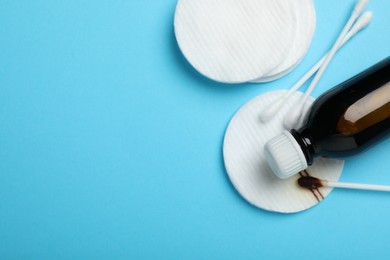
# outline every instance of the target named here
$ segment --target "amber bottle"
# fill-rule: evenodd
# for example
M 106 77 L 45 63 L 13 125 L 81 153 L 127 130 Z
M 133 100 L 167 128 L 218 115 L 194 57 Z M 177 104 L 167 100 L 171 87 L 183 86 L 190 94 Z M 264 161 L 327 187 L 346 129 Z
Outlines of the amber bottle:
M 386 136 L 390 133 L 390 56 L 372 67 L 326 92 L 317 99 L 312 106 L 306 123 L 302 128 L 285 132 L 269 141 L 264 148 L 267 160 L 276 175 L 281 178 L 287 178 L 303 170 L 313 163 L 313 157 L 322 156 L 337 158 L 343 158 L 360 152 Z

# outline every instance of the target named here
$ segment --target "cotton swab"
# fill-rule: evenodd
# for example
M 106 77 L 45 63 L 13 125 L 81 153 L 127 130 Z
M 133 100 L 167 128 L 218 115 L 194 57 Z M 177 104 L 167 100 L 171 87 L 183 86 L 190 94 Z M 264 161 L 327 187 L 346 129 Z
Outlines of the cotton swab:
M 292 111 L 289 115 L 285 117 L 284 126 L 288 129 L 292 129 L 299 120 L 302 113 L 303 108 L 307 101 L 311 92 L 318 83 L 323 74 L 339 48 L 341 45 L 343 40 L 348 33 L 348 32 L 361 14 L 368 3 L 368 0 L 360 0 L 356 5 L 350 17 L 339 36 L 316 74 L 313 80 L 309 86 L 307 91 L 305 93 L 300 106 Z
M 390 190 L 390 186 L 379 185 L 367 184 L 354 183 L 342 182 L 335 182 L 324 180 L 309 176 L 305 176 L 298 179 L 298 184 L 302 187 L 309 189 L 314 189 L 322 187 L 344 188 L 351 189 L 371 190 L 376 191 L 385 191 L 389 192 Z
M 283 106 L 288 98 L 290 98 L 294 92 L 298 90 L 308 79 L 312 77 L 314 73 L 316 73 L 321 66 L 325 60 L 329 52 L 328 52 L 300 79 L 286 92 L 283 96 L 261 113 L 260 119 L 265 123 L 272 119 L 275 115 Z M 371 21 L 373 16 L 372 12 L 368 11 L 363 14 L 358 20 L 352 28 L 345 37 L 337 50 L 341 49 L 348 41 L 366 27 Z
M 372 11 L 367 11 L 361 16 L 352 28 L 348 33 L 344 39 L 338 50 L 350 39 L 369 24 L 371 22 L 373 15 Z M 304 119 L 306 118 L 303 112 L 304 111 L 306 111 L 305 107 L 307 103 L 306 102 L 308 98 L 311 94 L 314 89 L 315 86 L 311 87 L 313 88 L 308 88 L 305 93 L 306 95 L 306 99 L 302 98 L 304 99 L 303 103 L 301 100 L 302 111 L 299 117 L 299 118 L 295 124 L 295 126 L 299 126 L 303 124 Z M 325 55 L 324 60 L 326 57 Z

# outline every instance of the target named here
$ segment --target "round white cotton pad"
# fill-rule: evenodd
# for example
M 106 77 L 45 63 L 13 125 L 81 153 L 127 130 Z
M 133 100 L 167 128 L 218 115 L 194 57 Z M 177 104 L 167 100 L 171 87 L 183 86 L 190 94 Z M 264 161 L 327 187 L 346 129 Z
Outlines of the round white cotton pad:
M 312 41 L 315 30 L 316 24 L 316 16 L 314 4 L 313 0 L 295 0 L 290 2 L 295 8 L 297 23 L 296 31 L 296 35 L 290 51 L 286 57 L 281 64 L 280 64 L 274 69 L 253 82 L 268 82 L 280 78 L 284 76 L 290 72 L 301 62 L 303 58 L 306 54 L 309 48 Z
M 283 180 L 279 179 L 271 170 L 265 160 L 264 155 L 263 148 L 266 142 L 283 131 L 283 120 L 289 111 L 293 109 L 297 101 L 301 99 L 303 94 L 299 92 L 295 93 L 286 103 L 277 115 L 265 125 L 259 118 L 260 112 L 274 102 L 281 98 L 285 91 L 278 90 L 266 93 L 255 98 L 240 108 L 231 121 L 226 132 L 223 145 L 223 153 L 226 170 L 229 177 L 234 186 L 241 195 L 250 203 L 257 207 L 270 211 L 285 213 L 289 213 L 298 212 L 309 208 L 317 204 L 330 193 L 331 188 L 320 188 L 316 190 L 310 190 L 299 187 L 297 182 L 299 175 Z M 332 159 L 318 158 L 306 171 L 300 174 L 313 176 L 332 181 L 337 181 L 342 172 L 344 161 Z M 314 101 L 310 100 L 308 102 L 312 103 Z
M 256 80 L 267 74 L 284 60 L 292 47 L 296 31 L 295 6 L 287 0 L 179 0 L 177 5 L 174 23 L 176 36 L 179 47 L 186 58 L 195 69 L 205 76 L 213 80 L 226 83 L 241 83 Z

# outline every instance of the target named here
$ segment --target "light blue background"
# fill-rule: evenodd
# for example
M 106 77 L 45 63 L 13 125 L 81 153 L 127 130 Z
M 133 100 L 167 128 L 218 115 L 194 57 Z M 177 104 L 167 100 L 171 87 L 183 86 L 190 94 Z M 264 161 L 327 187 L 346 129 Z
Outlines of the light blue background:
M 311 209 L 297 214 L 285 215 L 266 212 L 251 206 L 242 199 L 231 185 L 225 172 L 221 150 L 224 132 L 229 121 L 239 107 L 257 95 L 271 90 L 288 88 L 331 46 L 349 15 L 354 0 L 316 0 L 317 28 L 313 44 L 301 65 L 285 78 L 266 84 L 225 85 L 212 82 L 199 75 L 184 59 L 178 49 L 173 32 L 173 18 L 176 0 L 68 0 L 0 0 L 0 259 L 121 259 L 312 259 L 388 259 L 390 230 L 390 194 L 374 192 L 336 190 L 322 203 Z M 317 97 L 321 93 L 384 58 L 390 53 L 390 0 L 374 0 L 368 5 L 375 15 L 372 24 L 337 54 L 313 95 Z M 390 185 L 390 139 L 368 151 L 347 161 L 342 180 Z

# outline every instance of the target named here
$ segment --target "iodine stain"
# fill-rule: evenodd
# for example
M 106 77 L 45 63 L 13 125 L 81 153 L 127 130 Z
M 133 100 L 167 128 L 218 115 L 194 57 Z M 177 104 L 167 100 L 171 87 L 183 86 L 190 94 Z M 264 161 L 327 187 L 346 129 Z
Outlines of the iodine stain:
M 319 202 L 325 198 L 323 194 L 320 192 L 318 188 L 323 186 L 321 186 L 311 185 L 314 183 L 305 183 L 305 185 L 301 185 L 300 180 L 305 180 L 306 178 L 313 179 L 317 179 L 313 177 L 312 177 L 307 170 L 305 170 L 301 172 L 298 174 L 302 177 L 298 180 L 299 187 L 300 186 L 304 188 L 309 189 L 317 201 Z M 305 182 L 307 181 L 302 181 Z

